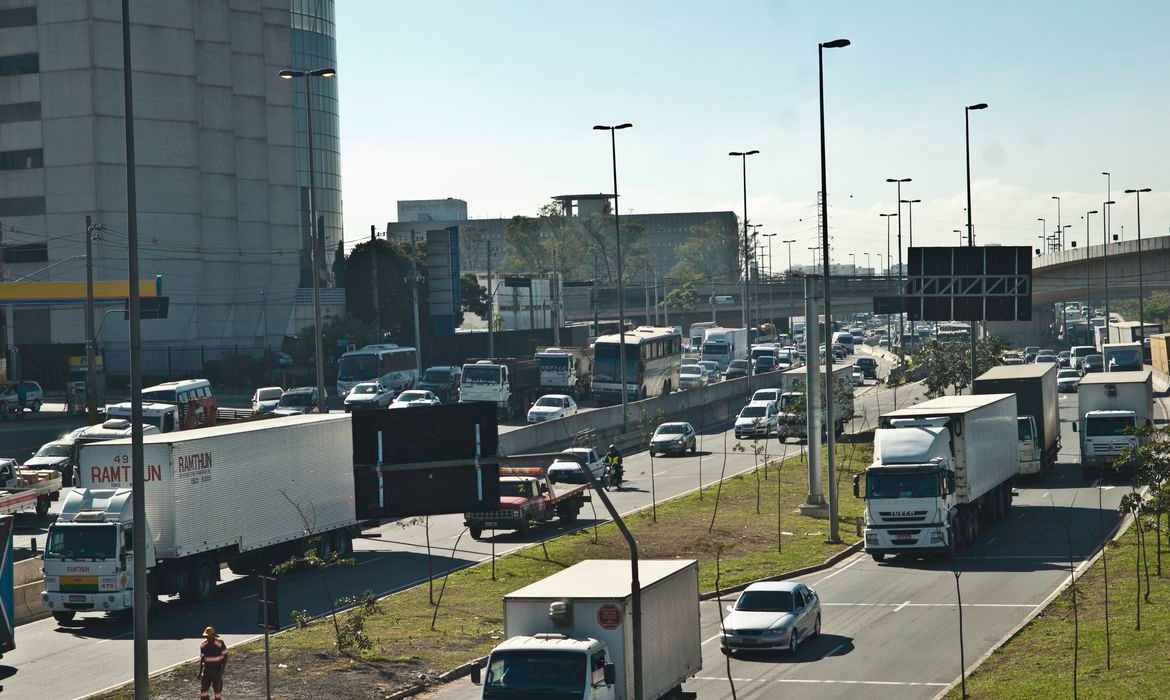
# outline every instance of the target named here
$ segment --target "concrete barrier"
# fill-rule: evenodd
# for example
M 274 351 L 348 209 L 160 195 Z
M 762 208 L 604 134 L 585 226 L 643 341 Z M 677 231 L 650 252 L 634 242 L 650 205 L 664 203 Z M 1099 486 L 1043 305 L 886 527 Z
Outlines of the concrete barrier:
M 38 558 L 30 558 L 15 563 L 14 568 L 14 586 L 17 587 L 42 579 L 42 575 L 43 561 Z
M 40 580 L 14 588 L 13 606 L 16 626 L 35 621 L 49 616 L 50 612 L 43 608 L 41 594 L 44 590 L 44 581 Z

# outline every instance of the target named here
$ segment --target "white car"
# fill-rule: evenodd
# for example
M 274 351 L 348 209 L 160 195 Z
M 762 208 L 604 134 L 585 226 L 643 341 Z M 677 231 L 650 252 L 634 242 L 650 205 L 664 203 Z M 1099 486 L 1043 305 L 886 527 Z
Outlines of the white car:
M 357 383 L 344 398 L 344 410 L 348 412 L 359 410 L 378 410 L 388 408 L 394 399 L 394 393 L 376 381 Z
M 860 386 L 864 385 L 864 374 L 861 368 L 854 365 L 851 372 L 851 378 L 854 386 Z
M 688 389 L 706 386 L 708 382 L 706 370 L 701 366 L 697 364 L 689 364 L 680 366 L 680 389 Z
M 773 401 L 762 401 L 750 403 L 741 410 L 735 421 L 734 427 L 736 439 L 751 438 L 766 438 L 775 432 L 778 426 L 778 411 L 776 405 Z
M 437 406 L 442 403 L 433 392 L 425 390 L 408 390 L 399 394 L 389 406 L 390 409 L 394 409 L 409 408 L 427 406 Z
M 817 592 L 803 584 L 795 582 L 766 582 L 750 584 L 735 602 L 727 607 L 728 616 L 724 620 L 720 635 L 722 648 L 726 654 L 741 650 L 757 650 L 786 649 L 795 655 L 800 643 L 807 639 L 819 637 L 821 630 L 821 605 Z
M 557 458 L 548 469 L 549 480 L 555 483 L 586 483 L 585 476 L 581 472 L 578 462 L 574 459 L 563 459 Z M 604 460 L 594 448 L 577 447 L 563 450 L 562 454 L 569 454 L 578 455 L 584 459 L 587 465 L 596 478 L 600 479 L 604 471 Z
M 1079 370 L 1073 369 L 1059 369 L 1057 376 L 1057 387 L 1059 392 L 1077 392 L 1081 377 Z
M 274 386 L 258 388 L 255 392 L 252 399 L 252 408 L 253 412 L 259 414 L 271 412 L 275 410 L 284 391 L 283 387 Z
M 571 396 L 558 394 L 551 394 L 540 397 L 527 413 L 527 423 L 536 423 L 556 419 L 577 414 L 578 406 Z
M 781 394 L 781 390 L 776 388 L 766 388 L 757 390 L 751 397 L 747 403 L 749 404 L 757 402 L 771 402 L 774 406 L 778 405 Z

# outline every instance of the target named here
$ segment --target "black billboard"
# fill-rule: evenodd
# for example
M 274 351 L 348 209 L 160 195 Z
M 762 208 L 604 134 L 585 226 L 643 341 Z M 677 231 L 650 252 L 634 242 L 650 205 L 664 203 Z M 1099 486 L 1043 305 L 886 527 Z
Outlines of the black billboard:
M 904 295 L 906 312 L 910 320 L 945 321 L 1031 321 L 1032 261 L 1032 248 L 1025 246 L 977 246 L 973 247 L 913 247 L 909 249 L 908 274 Z

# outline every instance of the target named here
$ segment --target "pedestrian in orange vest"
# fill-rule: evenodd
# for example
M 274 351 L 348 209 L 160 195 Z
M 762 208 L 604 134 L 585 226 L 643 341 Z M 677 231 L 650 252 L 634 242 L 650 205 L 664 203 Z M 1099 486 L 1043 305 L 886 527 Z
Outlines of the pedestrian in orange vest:
M 207 626 L 203 633 L 204 640 L 200 647 L 200 668 L 198 676 L 200 680 L 200 698 L 205 700 L 211 697 L 209 691 L 214 691 L 214 700 L 223 700 L 223 678 L 227 663 L 227 651 L 226 644 L 216 635 L 213 627 Z

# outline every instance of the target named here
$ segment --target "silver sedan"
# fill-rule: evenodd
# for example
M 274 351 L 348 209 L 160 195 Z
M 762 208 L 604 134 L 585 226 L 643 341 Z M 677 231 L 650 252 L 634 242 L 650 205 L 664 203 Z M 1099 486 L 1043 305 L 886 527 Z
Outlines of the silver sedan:
M 720 636 L 724 653 L 746 650 L 767 650 L 786 649 L 793 654 L 797 652 L 799 644 L 807 639 L 819 637 L 821 630 L 821 607 L 819 597 L 814 590 L 799 582 L 762 582 L 748 586 L 733 605 L 728 606 Z

